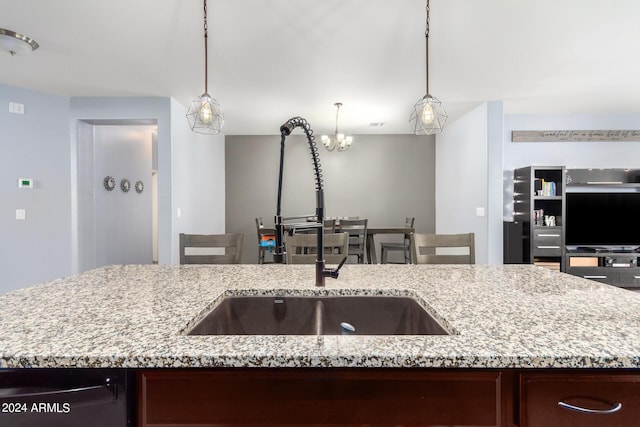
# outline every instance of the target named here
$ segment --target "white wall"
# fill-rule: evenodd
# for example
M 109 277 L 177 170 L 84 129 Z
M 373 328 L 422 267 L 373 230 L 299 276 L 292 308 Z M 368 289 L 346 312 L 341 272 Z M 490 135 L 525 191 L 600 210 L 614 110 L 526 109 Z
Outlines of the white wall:
M 158 252 L 159 263 L 164 264 L 172 262 L 172 244 L 171 206 L 172 200 L 171 173 L 171 100 L 166 98 L 81 98 L 71 98 L 70 104 L 71 136 L 72 152 L 79 157 L 82 153 L 82 148 L 78 144 L 85 133 L 82 129 L 81 122 L 94 123 L 109 121 L 116 123 L 130 123 L 136 120 L 144 122 L 152 121 L 157 124 L 158 180 Z M 76 201 L 72 206 L 72 248 L 73 272 L 81 271 L 79 261 L 79 249 L 92 243 L 80 240 L 88 238 L 80 234 L 83 222 L 81 216 L 85 215 Z M 73 177 L 83 177 L 83 167 L 75 161 L 71 165 L 71 172 Z M 77 179 L 72 179 L 71 186 L 72 194 L 78 191 Z
M 203 135 L 192 132 L 189 128 L 185 116 L 187 109 L 172 98 L 171 103 L 171 112 L 172 128 L 171 132 L 172 150 L 172 178 L 173 198 L 172 221 L 172 240 L 171 263 L 179 263 L 179 233 L 210 234 L 225 233 L 225 135 Z M 176 217 L 178 208 L 181 212 L 181 218 Z
M 436 216 L 435 233 L 446 234 L 475 232 L 476 263 L 485 265 L 488 261 L 488 234 L 487 217 L 476 216 L 476 208 L 483 208 L 487 213 L 488 199 L 488 111 L 487 104 L 483 104 L 454 122 L 448 123 L 443 132 L 436 136 L 436 190 L 435 194 Z
M 591 130 L 640 129 L 640 114 L 572 114 L 570 115 L 506 115 L 504 130 L 504 218 L 510 221 L 513 217 L 513 169 L 528 165 L 551 166 L 565 166 L 569 168 L 640 168 L 640 142 L 545 142 L 517 143 L 511 142 L 511 131 L 516 130 Z
M 150 264 L 152 260 L 152 134 L 155 130 L 155 126 L 94 126 L 94 173 L 95 229 L 96 267 L 112 264 Z M 106 175 L 115 178 L 116 186 L 114 190 L 108 192 L 102 184 Z M 120 184 L 123 179 L 129 179 L 131 189 L 127 192 L 121 191 Z M 139 194 L 134 187 L 137 180 L 144 184 L 144 190 Z

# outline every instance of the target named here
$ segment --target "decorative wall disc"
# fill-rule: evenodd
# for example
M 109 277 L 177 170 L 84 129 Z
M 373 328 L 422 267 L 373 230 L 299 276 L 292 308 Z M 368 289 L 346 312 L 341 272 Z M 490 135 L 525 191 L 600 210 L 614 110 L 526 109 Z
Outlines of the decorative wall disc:
M 121 190 L 126 193 L 127 192 L 130 190 L 130 182 L 129 180 L 125 178 L 126 179 L 122 179 L 120 185 Z
M 110 176 L 106 176 L 103 181 L 103 184 L 106 190 L 111 191 L 115 188 L 116 183 L 114 178 Z
M 137 181 L 135 184 L 135 189 L 137 193 L 142 193 L 144 189 L 144 185 L 142 181 Z

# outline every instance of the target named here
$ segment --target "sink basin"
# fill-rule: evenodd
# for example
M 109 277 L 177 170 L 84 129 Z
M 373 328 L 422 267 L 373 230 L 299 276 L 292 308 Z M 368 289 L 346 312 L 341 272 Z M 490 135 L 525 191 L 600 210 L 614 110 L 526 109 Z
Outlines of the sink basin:
M 412 298 L 387 296 L 284 297 L 250 296 L 226 297 L 203 319 L 190 330 L 186 335 L 345 335 L 349 334 L 362 335 L 448 335 L 447 331 Z

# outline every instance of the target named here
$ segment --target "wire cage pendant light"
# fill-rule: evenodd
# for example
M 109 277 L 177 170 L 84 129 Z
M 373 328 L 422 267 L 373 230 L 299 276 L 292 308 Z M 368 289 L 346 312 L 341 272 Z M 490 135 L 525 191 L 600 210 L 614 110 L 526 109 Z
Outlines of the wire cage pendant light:
M 204 134 L 219 134 L 224 124 L 224 116 L 221 110 L 220 104 L 208 94 L 208 35 L 207 12 L 207 0 L 204 0 L 204 36 L 205 58 L 205 89 L 204 93 L 192 102 L 187 112 L 186 117 L 193 132 Z
M 345 151 L 349 149 L 353 141 L 353 136 L 346 136 L 338 131 L 338 119 L 340 107 L 344 104 L 337 102 L 333 104 L 336 106 L 336 126 L 333 139 L 327 135 L 321 135 L 321 141 L 328 152 L 329 151 L 334 151 L 336 148 L 338 152 Z
M 425 42 L 426 64 L 426 93 L 414 106 L 409 121 L 412 122 L 414 135 L 429 135 L 442 132 L 445 123 L 448 117 L 445 111 L 441 101 L 434 97 L 429 92 L 429 39 L 430 9 L 429 0 L 426 0 L 426 19 Z

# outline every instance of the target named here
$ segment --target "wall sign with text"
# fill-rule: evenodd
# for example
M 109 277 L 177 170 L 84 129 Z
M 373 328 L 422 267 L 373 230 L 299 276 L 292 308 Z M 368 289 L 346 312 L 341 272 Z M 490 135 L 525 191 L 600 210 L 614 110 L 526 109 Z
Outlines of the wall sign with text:
M 640 141 L 640 130 L 539 130 L 537 131 L 512 131 L 512 142 L 580 142 L 603 141 Z

